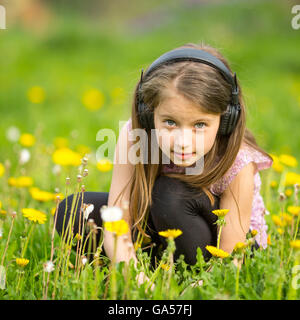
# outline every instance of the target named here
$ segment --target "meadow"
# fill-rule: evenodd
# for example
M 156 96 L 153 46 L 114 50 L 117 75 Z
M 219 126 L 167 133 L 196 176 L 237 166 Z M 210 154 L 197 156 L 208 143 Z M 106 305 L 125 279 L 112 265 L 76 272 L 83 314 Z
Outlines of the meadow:
M 300 217 L 299 195 L 300 173 L 298 160 L 300 156 L 300 133 L 298 129 L 300 104 L 300 31 L 291 29 L 291 12 L 289 4 L 278 1 L 231 1 L 218 4 L 171 5 L 167 0 L 164 5 L 153 5 L 133 14 L 129 8 L 119 15 L 103 16 L 99 19 L 91 19 L 81 13 L 53 10 L 49 24 L 42 27 L 42 21 L 13 25 L 1 31 L 0 51 L 3 58 L 0 62 L 0 110 L 1 114 L 0 149 L 0 300 L 21 300 L 58 299 L 62 300 L 117 299 L 137 300 L 142 299 L 242 299 L 249 300 L 272 299 L 299 299 L 300 253 L 299 223 Z M 147 268 L 150 257 L 138 244 L 135 248 L 140 262 L 138 266 L 110 263 L 107 258 L 101 256 L 101 242 L 95 259 L 91 261 L 74 249 L 82 240 L 79 234 L 63 240 L 54 230 L 54 214 L 60 201 L 69 195 L 87 191 L 109 191 L 113 163 L 106 159 L 97 159 L 96 152 L 100 144 L 95 137 L 101 128 L 112 128 L 118 136 L 118 122 L 129 118 L 134 87 L 140 76 L 140 71 L 164 52 L 185 43 L 203 41 L 216 47 L 227 57 L 240 80 L 247 107 L 247 126 L 254 134 L 260 146 L 272 155 L 274 162 L 272 168 L 261 172 L 262 182 L 261 192 L 268 213 L 265 217 L 268 225 L 268 248 L 256 250 L 250 258 L 250 246 L 255 234 L 249 235 L 247 243 L 239 244 L 231 255 L 216 254 L 208 263 L 204 261 L 199 249 L 195 266 L 189 266 L 181 259 L 173 261 L 175 234 L 167 234 L 169 245 L 156 269 Z M 95 231 L 93 223 L 86 220 L 86 227 L 90 235 L 87 247 L 92 245 Z M 135 278 L 142 270 L 152 282 L 138 285 Z M 234 258 L 245 263 L 239 268 L 233 263 Z M 203 285 L 191 286 L 201 279 Z M 123 233 L 120 227 L 114 234 Z

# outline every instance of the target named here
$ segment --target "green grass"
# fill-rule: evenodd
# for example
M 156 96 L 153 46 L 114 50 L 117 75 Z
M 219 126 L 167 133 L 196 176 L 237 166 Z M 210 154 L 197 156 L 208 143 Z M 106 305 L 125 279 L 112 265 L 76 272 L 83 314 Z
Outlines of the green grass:
M 92 149 L 92 159 L 89 165 L 89 173 L 84 182 L 88 191 L 109 191 L 111 171 L 106 173 L 98 171 L 95 166 L 95 153 L 100 144 L 96 139 L 96 134 L 100 128 L 111 128 L 118 131 L 118 120 L 128 120 L 131 111 L 132 95 L 135 84 L 139 80 L 141 68 L 145 68 L 161 54 L 185 43 L 204 41 L 220 50 L 230 62 L 231 67 L 236 71 L 244 93 L 247 106 L 247 125 L 265 150 L 274 154 L 288 153 L 300 159 L 298 120 L 300 104 L 300 77 L 299 38 L 300 32 L 291 28 L 291 7 L 282 1 L 231 1 L 216 5 L 206 3 L 192 7 L 177 2 L 171 6 L 169 1 L 160 5 L 156 3 L 151 6 L 131 10 L 129 5 L 124 14 L 114 11 L 99 18 L 90 19 L 87 15 L 57 10 L 50 26 L 43 31 L 25 28 L 22 24 L 10 25 L 6 31 L 1 30 L 0 50 L 2 58 L 0 62 L 0 110 L 1 114 L 0 145 L 0 163 L 10 160 L 12 166 L 8 176 L 19 176 L 23 171 L 17 165 L 18 150 L 22 147 L 17 143 L 12 143 L 6 139 L 6 129 L 13 125 L 18 127 L 21 132 L 30 132 L 36 135 L 38 142 L 32 149 L 32 159 L 22 167 L 26 174 L 34 177 L 34 186 L 53 192 L 56 188 L 65 193 L 65 176 L 71 175 L 73 189 L 78 168 L 73 168 L 71 172 L 64 171 L 57 177 L 52 173 L 53 163 L 51 159 L 54 138 L 60 136 L 68 138 L 70 147 L 75 149 L 80 143 Z M 43 299 L 43 263 L 50 259 L 53 220 L 50 211 L 54 203 L 40 203 L 32 199 L 27 190 L 8 187 L 6 177 L 0 177 L 0 194 L 4 209 L 11 208 L 18 212 L 4 263 L 7 274 L 6 290 L 0 290 L 0 299 Z M 291 236 L 286 230 L 281 248 L 281 238 L 270 216 L 266 216 L 272 243 L 266 251 L 256 251 L 251 259 L 246 258 L 246 263 L 239 273 L 239 299 L 285 299 L 299 297 L 299 291 L 291 297 L 292 266 L 295 262 L 295 255 L 286 263 L 290 253 L 289 241 Z M 199 255 L 198 264 L 189 268 L 181 260 L 174 268 L 170 285 L 176 299 L 236 299 L 236 269 L 229 258 L 221 264 L 217 260 L 211 272 L 204 272 L 208 266 Z M 57 299 L 84 299 L 103 298 L 107 278 L 109 274 L 108 263 L 103 265 L 94 275 L 92 266 L 86 266 L 78 281 L 74 280 L 73 270 L 67 266 L 68 273 L 57 281 Z M 37 225 L 32 236 L 26 255 L 30 262 L 23 270 L 18 269 L 15 262 L 28 235 L 30 224 L 20 213 L 21 207 L 33 207 L 46 212 L 48 219 L 45 225 Z M 169 299 L 166 289 L 166 271 L 159 269 L 154 292 L 145 292 L 145 286 L 138 287 L 133 279 L 137 271 L 131 266 L 129 273 L 130 277 L 127 299 Z M 272 180 L 280 181 L 280 174 L 271 170 L 262 173 L 263 183 L 261 191 L 268 211 L 277 214 L 280 210 L 277 189 L 271 189 L 268 183 Z M 92 87 L 96 88 L 104 94 L 105 102 L 101 109 L 92 112 L 84 108 L 81 100 L 85 90 Z M 35 85 L 43 87 L 46 93 L 46 100 L 40 104 L 33 104 L 27 98 L 27 90 Z M 1 217 L 3 224 L 3 237 L 0 241 L 0 252 L 2 257 L 11 223 L 11 216 Z M 118 298 L 123 298 L 125 283 L 121 270 L 125 266 L 121 263 L 117 267 Z M 117 87 L 124 88 L 125 98 L 119 103 L 113 103 L 111 90 Z M 193 289 L 189 288 L 180 295 L 193 279 L 204 279 L 204 286 Z M 53 272 L 50 278 L 48 299 L 52 297 L 53 284 Z M 284 204 L 284 210 L 295 201 L 290 196 Z M 56 233 L 55 248 L 61 247 L 60 239 Z M 141 261 L 147 262 L 147 255 L 139 252 Z M 151 278 L 155 270 L 151 270 L 146 274 Z M 71 260 L 74 265 L 75 256 L 72 252 Z M 21 288 L 17 291 L 19 275 Z M 56 250 L 55 259 L 60 254 Z

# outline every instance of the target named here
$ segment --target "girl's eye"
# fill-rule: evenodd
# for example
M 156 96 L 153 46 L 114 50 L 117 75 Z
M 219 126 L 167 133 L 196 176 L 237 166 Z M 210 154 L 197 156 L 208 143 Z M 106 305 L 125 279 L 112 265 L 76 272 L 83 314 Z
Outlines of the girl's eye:
M 200 126 L 196 128 L 198 129 L 203 129 L 206 125 L 206 123 L 202 122 L 200 122 L 195 125 L 195 126 L 199 125 Z M 172 123 L 176 125 L 176 123 L 172 120 L 168 120 L 170 119 L 166 120 L 163 122 L 167 123 L 168 126 L 173 126 Z
M 172 123 L 176 123 L 172 120 L 165 120 L 164 122 L 168 124 L 169 126 L 170 122 Z M 170 126 L 172 126 L 171 124 Z
M 206 125 L 204 122 L 200 122 L 196 124 L 196 126 L 198 125 L 202 125 L 203 126 L 197 128 L 201 129 L 204 128 Z

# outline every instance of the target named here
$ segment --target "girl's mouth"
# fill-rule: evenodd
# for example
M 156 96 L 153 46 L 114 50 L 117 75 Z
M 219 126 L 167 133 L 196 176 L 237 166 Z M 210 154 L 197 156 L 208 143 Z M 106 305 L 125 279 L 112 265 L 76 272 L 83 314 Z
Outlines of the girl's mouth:
M 191 158 L 197 154 L 195 152 L 191 153 L 182 153 L 172 152 L 176 155 L 175 156 L 183 160 L 185 160 Z

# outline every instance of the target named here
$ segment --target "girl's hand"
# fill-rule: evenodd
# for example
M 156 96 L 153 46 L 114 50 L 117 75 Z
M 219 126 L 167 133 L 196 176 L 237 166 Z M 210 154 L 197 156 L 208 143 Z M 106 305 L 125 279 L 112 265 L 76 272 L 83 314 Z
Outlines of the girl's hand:
M 136 280 L 137 280 L 139 285 L 143 284 L 144 282 L 149 283 L 150 281 L 150 279 L 146 276 L 144 272 L 141 272 L 137 275 Z M 150 288 L 152 292 L 154 290 L 155 286 L 153 283 Z

